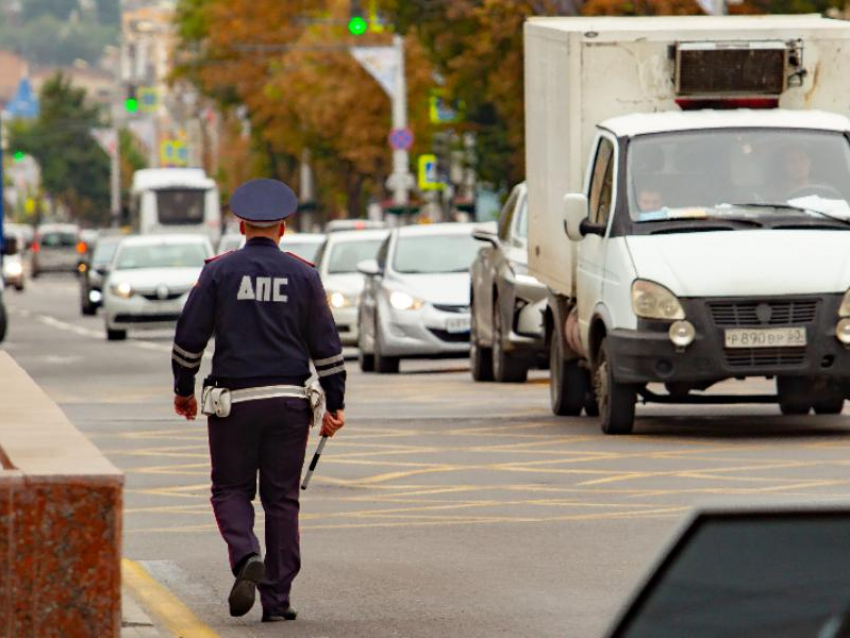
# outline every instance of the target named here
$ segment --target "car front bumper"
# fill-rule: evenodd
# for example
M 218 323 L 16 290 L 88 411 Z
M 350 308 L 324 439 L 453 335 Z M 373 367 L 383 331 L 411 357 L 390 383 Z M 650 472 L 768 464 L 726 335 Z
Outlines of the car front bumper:
M 816 295 L 791 298 L 777 297 L 752 300 L 720 299 L 701 300 L 695 299 L 682 300 L 687 319 L 697 328 L 695 341 L 683 349 L 677 348 L 668 337 L 669 322 L 640 321 L 637 330 L 614 329 L 607 335 L 608 349 L 614 376 L 619 382 L 638 384 L 653 382 L 695 384 L 708 384 L 729 378 L 787 376 L 794 377 L 823 378 L 850 383 L 850 350 L 838 341 L 835 332 L 842 295 Z M 726 348 L 724 331 L 729 328 L 778 328 L 805 326 L 808 345 L 801 347 L 747 348 Z M 713 306 L 736 305 L 740 308 L 754 303 L 781 306 L 789 304 L 815 304 L 814 314 L 799 314 L 804 320 L 793 320 L 793 309 L 787 322 L 753 323 L 748 311 L 733 311 L 741 315 L 731 323 L 718 322 Z
M 459 307 L 451 311 L 446 311 L 429 304 L 418 310 L 399 311 L 384 303 L 380 316 L 380 347 L 383 355 L 416 358 L 466 356 L 469 351 L 469 335 L 470 315 L 468 307 Z
M 152 329 L 173 326 L 179 318 L 188 295 L 188 293 L 177 299 L 164 301 L 150 301 L 137 293 L 127 300 L 108 292 L 104 300 L 105 319 L 108 329 Z
M 332 313 L 339 335 L 342 345 L 357 345 L 359 336 L 358 329 L 358 310 L 357 306 L 348 306 L 343 308 L 332 308 Z

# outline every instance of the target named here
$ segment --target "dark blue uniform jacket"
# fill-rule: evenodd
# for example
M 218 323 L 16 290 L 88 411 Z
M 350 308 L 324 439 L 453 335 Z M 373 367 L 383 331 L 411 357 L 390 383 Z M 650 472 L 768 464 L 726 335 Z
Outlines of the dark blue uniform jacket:
M 254 237 L 241 249 L 207 262 L 195 287 L 190 294 L 177 325 L 172 357 L 176 394 L 187 397 L 195 392 L 195 380 L 205 348 L 211 336 L 216 336 L 210 383 L 232 389 L 284 384 L 303 385 L 310 375 L 310 360 L 314 363 L 331 412 L 343 408 L 346 376 L 339 336 L 317 271 L 305 262 L 280 250 L 275 241 Z

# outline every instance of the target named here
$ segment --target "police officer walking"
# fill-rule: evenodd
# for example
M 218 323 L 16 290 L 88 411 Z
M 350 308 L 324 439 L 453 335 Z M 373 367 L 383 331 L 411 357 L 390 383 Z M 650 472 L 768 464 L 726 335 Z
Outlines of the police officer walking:
M 339 337 L 317 272 L 309 263 L 280 250 L 279 241 L 285 231 L 285 219 L 294 213 L 298 203 L 292 189 L 276 180 L 260 179 L 245 183 L 235 191 L 229 203 L 247 240 L 245 248 L 208 260 L 177 324 L 172 360 L 176 413 L 193 420 L 199 408 L 195 396 L 195 380 L 209 337 L 216 336 L 211 376 L 204 381 L 203 412 L 209 415 L 208 430 L 212 469 L 212 506 L 221 533 L 228 546 L 230 565 L 236 579 L 228 599 L 231 616 L 243 616 L 252 608 L 259 588 L 264 622 L 295 620 L 297 613 L 290 603 L 291 585 L 301 566 L 299 540 L 299 484 L 313 412 L 307 383 L 312 359 L 326 398 L 326 411 L 322 417 L 321 435 L 330 437 L 345 424 L 344 399 L 346 375 Z M 253 529 L 258 474 L 260 497 L 265 514 L 265 560 L 260 558 L 260 546 Z

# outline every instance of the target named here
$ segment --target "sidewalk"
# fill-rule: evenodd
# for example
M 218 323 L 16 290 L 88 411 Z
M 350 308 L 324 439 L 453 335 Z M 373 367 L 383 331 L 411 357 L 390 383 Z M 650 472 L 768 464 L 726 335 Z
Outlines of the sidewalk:
M 158 628 L 131 593 L 126 586 L 122 588 L 122 621 L 121 638 L 171 638 L 172 634 Z

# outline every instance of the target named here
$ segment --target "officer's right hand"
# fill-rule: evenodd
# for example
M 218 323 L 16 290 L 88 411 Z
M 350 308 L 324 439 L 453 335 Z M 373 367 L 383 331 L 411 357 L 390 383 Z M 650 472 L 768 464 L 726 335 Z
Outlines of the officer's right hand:
M 174 408 L 177 415 L 185 417 L 188 420 L 194 420 L 196 417 L 198 408 L 196 399 L 194 395 L 184 397 L 179 395 L 175 395 L 174 400 Z
M 344 410 L 338 410 L 334 413 L 326 412 L 323 416 L 320 434 L 322 436 L 333 437 L 335 433 L 345 425 L 345 415 Z

